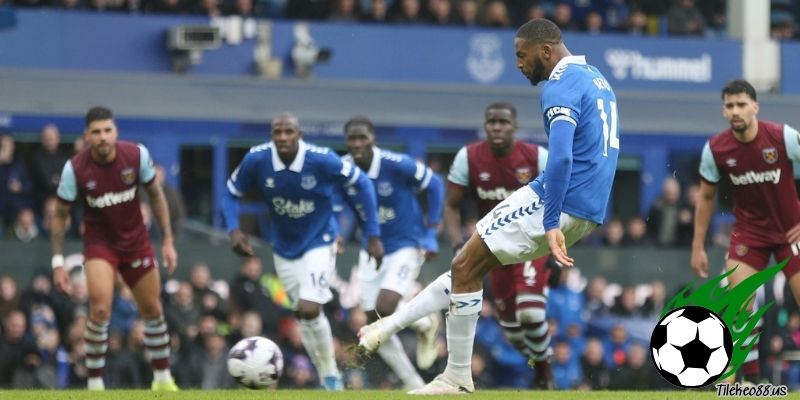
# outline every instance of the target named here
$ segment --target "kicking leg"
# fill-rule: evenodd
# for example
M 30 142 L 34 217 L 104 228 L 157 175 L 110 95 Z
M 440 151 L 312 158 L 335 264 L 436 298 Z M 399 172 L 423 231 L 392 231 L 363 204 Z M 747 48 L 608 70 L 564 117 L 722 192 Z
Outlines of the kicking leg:
M 407 303 L 400 305 L 394 313 L 362 328 L 359 332 L 359 346 L 365 353 L 374 353 L 381 344 L 397 332 L 432 314 L 448 309 L 450 302 L 450 290 L 451 284 L 450 271 L 438 277 Z
M 398 376 L 402 381 L 407 390 L 415 389 L 424 385 L 424 381 L 416 371 L 396 334 L 380 344 L 377 352 L 386 363 Z M 374 311 L 367 312 L 369 322 L 374 322 L 380 317 L 392 315 L 402 297 L 399 293 L 389 290 L 381 289 L 378 295 L 377 304 Z
M 489 271 L 500 263 L 480 237 L 475 232 L 466 243 L 451 264 L 452 282 L 451 302 L 446 325 L 448 348 L 448 361 L 445 371 L 434 380 L 423 388 L 410 392 L 412 394 L 427 394 L 468 393 L 474 391 L 471 373 L 471 362 L 477 319 L 482 306 L 482 283 L 483 279 Z

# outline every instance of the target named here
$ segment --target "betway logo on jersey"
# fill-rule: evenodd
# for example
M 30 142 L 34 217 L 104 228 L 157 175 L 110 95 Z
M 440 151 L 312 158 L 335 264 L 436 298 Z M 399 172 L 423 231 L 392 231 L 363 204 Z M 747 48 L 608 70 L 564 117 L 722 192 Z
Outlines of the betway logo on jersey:
M 484 200 L 494 200 L 501 201 L 505 199 L 510 196 L 513 192 L 506 189 L 507 188 L 502 187 L 491 189 L 486 190 L 478 187 L 477 192 L 479 199 Z
M 301 200 L 296 203 L 281 197 L 275 197 L 272 202 L 273 202 L 275 212 L 279 215 L 286 215 L 290 218 L 301 218 L 309 214 L 314 212 L 315 208 L 314 202 L 309 200 Z
M 779 168 L 774 170 L 764 171 L 759 172 L 751 171 L 746 172 L 740 175 L 729 174 L 731 181 L 734 185 L 743 185 L 759 183 L 767 183 L 771 182 L 774 184 L 778 184 L 780 179 L 781 169 Z
M 394 209 L 389 207 L 380 206 L 378 210 L 378 218 L 379 224 L 383 224 L 396 218 L 396 213 Z
M 95 198 L 88 195 L 86 197 L 87 204 L 93 208 L 103 208 L 120 204 L 126 202 L 132 201 L 135 197 L 137 187 L 135 186 L 127 190 L 120 192 L 109 192 Z

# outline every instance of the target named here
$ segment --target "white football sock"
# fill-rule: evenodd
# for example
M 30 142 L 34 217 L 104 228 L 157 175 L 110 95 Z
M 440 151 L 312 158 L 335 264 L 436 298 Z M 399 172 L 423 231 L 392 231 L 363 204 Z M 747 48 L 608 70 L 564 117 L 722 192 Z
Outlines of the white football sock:
M 378 353 L 386 363 L 398 376 L 403 381 L 405 389 L 415 389 L 423 386 L 424 382 L 410 361 L 397 335 L 392 335 L 391 339 L 381 344 L 377 351 Z
M 394 333 L 411 325 L 416 321 L 441 310 L 445 310 L 449 307 L 450 301 L 450 290 L 451 284 L 450 271 L 441 275 L 427 286 L 411 300 L 397 309 L 393 314 L 385 318 L 392 328 Z
M 477 292 L 452 294 L 450 310 L 447 316 L 447 323 L 446 327 L 448 350 L 448 361 L 444 373 L 456 379 L 461 383 L 472 383 L 471 361 L 477 322 L 482 305 L 483 290 Z
M 327 318 L 321 311 L 317 318 L 310 320 L 299 320 L 301 334 L 305 348 L 318 371 L 321 382 L 326 376 L 340 376 L 335 360 L 333 340 L 331 328 Z
M 157 382 L 168 382 L 173 380 L 170 369 L 165 369 L 163 370 L 155 370 L 153 371 L 154 375 L 154 379 L 153 380 Z
M 87 389 L 90 390 L 103 390 L 105 389 L 104 384 L 103 377 L 89 377 L 87 380 Z

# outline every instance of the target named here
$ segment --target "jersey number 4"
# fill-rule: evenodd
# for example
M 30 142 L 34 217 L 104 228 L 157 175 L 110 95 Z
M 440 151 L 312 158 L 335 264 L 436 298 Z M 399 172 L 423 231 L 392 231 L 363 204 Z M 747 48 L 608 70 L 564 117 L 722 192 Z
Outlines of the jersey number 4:
M 597 106 L 600 112 L 600 117 L 603 123 L 603 133 L 604 147 L 603 156 L 608 156 L 608 147 L 619 149 L 619 143 L 617 117 L 617 105 L 615 101 L 609 101 L 610 113 L 610 128 L 609 125 L 609 114 L 606 110 L 604 99 L 598 97 L 597 102 Z

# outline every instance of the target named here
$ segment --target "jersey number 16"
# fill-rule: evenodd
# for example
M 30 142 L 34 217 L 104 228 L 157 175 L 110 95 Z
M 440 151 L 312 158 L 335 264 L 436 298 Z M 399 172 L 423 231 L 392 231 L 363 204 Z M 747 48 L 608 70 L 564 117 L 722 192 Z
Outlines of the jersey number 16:
M 619 149 L 619 143 L 617 117 L 617 105 L 615 101 L 609 101 L 610 111 L 610 129 L 609 126 L 609 113 L 606 111 L 604 99 L 598 97 L 597 102 L 597 106 L 600 112 L 600 117 L 603 123 L 603 137 L 604 143 L 603 156 L 608 156 L 608 147 Z

